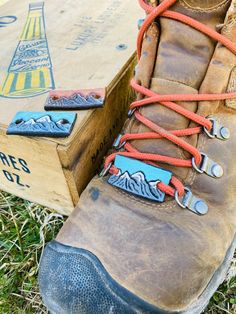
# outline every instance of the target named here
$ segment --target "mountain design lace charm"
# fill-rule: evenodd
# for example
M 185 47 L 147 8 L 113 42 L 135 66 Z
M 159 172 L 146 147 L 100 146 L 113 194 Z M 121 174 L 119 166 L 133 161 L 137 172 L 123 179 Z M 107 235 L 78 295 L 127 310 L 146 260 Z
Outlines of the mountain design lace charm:
M 54 90 L 49 92 L 49 96 L 46 101 L 45 110 L 84 110 L 98 108 L 103 108 L 105 101 L 105 89 L 95 89 L 93 90 L 86 90 L 58 91 Z
M 117 175 L 113 175 L 108 179 L 108 183 L 114 186 L 132 194 L 158 202 L 163 202 L 165 198 L 165 193 L 161 191 L 157 188 L 157 185 L 160 181 L 168 185 L 172 176 L 172 173 L 163 169 L 156 167 L 134 159 L 128 158 L 117 154 L 114 165 L 119 169 L 119 173 Z
M 9 126 L 7 132 L 8 135 L 19 135 L 36 136 L 59 137 L 65 137 L 69 136 L 73 128 L 74 123 L 76 119 L 76 114 L 72 113 L 67 113 L 61 112 L 63 113 L 47 112 L 48 113 L 42 112 L 18 112 Z

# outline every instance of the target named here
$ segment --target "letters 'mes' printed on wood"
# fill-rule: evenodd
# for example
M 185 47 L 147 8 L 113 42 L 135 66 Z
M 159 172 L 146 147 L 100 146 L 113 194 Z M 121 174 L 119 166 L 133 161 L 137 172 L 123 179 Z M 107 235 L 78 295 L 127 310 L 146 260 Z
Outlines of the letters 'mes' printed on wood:
M 54 83 L 51 60 L 50 58 L 45 28 L 44 13 L 44 5 L 43 1 L 38 3 L 34 3 L 29 5 L 28 17 L 20 37 L 20 40 L 16 49 L 4 81 L 0 90 L 0 96 L 10 98 L 19 98 L 32 97 L 46 92 L 54 88 Z M 4 19 L 0 20 L 0 26 L 5 22 L 13 22 L 12 16 Z
M 29 189 L 30 185 L 27 184 L 27 179 L 26 182 L 23 181 L 21 175 L 23 173 L 28 175 L 32 174 L 29 167 L 27 161 L 21 158 L 18 158 L 14 156 L 5 154 L 4 152 L 0 151 L 0 165 L 4 167 L 6 169 L 0 169 L 0 177 L 2 177 L 12 184 L 16 184 L 17 186 L 21 188 L 25 188 Z

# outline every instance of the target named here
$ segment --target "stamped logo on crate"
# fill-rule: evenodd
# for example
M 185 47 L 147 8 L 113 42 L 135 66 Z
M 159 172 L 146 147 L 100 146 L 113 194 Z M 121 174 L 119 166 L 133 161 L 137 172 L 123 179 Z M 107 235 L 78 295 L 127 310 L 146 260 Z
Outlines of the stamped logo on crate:
M 20 187 L 23 187 L 30 188 L 26 181 L 25 183 L 22 178 L 22 174 L 31 174 L 31 171 L 26 160 L 23 159 L 0 151 L 0 181 L 5 180 L 9 183 L 17 185 Z
M 88 15 L 78 15 L 78 19 L 76 24 L 74 24 L 73 29 L 74 37 L 72 41 L 65 49 L 75 51 L 89 44 L 95 45 L 100 45 L 103 40 L 110 35 L 110 31 L 119 20 L 125 13 L 125 9 L 123 5 L 124 2 L 121 0 L 107 0 L 106 8 L 99 10 L 100 14 L 98 16 L 94 17 L 92 13 L 87 10 Z
M 12 59 L 2 86 L 0 90 L 0 96 L 10 98 L 24 98 L 36 96 L 45 93 L 54 88 L 54 81 L 52 69 L 52 65 L 46 35 L 44 17 L 44 5 L 43 1 L 38 3 L 33 3 L 29 5 L 29 11 L 26 23 L 21 34 L 20 39 Z M 5 19 L 0 19 L 0 26 L 5 25 L 4 22 L 14 22 L 14 17 L 5 17 Z

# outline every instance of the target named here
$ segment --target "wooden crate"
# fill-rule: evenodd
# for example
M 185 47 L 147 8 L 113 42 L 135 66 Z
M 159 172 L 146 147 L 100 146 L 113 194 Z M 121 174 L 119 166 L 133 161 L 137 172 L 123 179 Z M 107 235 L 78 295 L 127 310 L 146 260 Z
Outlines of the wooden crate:
M 135 61 L 135 50 L 137 31 L 137 21 L 143 14 L 134 0 L 64 0 L 37 2 L 32 0 L 4 1 L 0 8 L 0 153 L 0 189 L 9 192 L 26 199 L 52 208 L 63 214 L 70 214 L 77 202 L 80 194 L 94 174 L 107 150 L 111 145 L 126 117 L 127 109 L 132 93 L 128 83 L 132 77 Z M 17 111 L 43 111 L 50 90 L 73 90 L 100 88 L 105 89 L 105 104 L 103 108 L 88 110 L 77 111 L 77 119 L 72 134 L 66 138 L 49 138 L 14 136 L 5 135 L 7 128 Z M 40 33 L 45 32 L 48 46 L 49 58 L 34 58 L 34 49 L 29 50 L 31 54 L 23 57 L 19 61 L 19 55 L 14 54 L 20 41 L 33 38 L 30 42 L 33 48 L 35 39 Z M 28 76 L 20 71 L 28 66 L 27 70 L 33 72 Z M 34 10 L 37 6 L 43 8 L 41 16 Z M 30 59 L 30 67 L 24 63 Z M 40 61 L 44 67 L 39 67 Z M 3 20 L 7 16 L 12 18 Z M 2 20 L 7 24 L 1 24 Z

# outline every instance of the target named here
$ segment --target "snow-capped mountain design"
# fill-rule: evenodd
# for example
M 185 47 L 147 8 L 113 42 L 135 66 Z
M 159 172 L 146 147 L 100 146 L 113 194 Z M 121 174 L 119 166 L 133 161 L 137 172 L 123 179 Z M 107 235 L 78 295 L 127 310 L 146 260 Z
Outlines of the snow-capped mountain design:
M 48 123 L 51 123 L 52 121 L 51 117 L 48 115 L 46 115 L 42 117 L 37 119 L 36 122 L 37 123 L 46 123 L 44 122 Z
M 22 123 L 25 123 L 25 125 L 31 125 L 36 123 L 37 122 L 33 119 L 31 119 L 29 120 L 24 122 L 23 119 L 18 125 L 24 124 Z
M 163 192 L 157 189 L 157 183 L 161 181 L 157 180 L 158 181 L 152 181 L 148 182 L 145 177 L 144 173 L 140 171 L 130 175 L 127 171 L 123 173 L 119 172 L 118 175 L 113 175 L 109 178 L 108 182 L 112 185 L 139 196 L 150 199 L 155 201 L 159 201 L 159 202 L 163 201 L 164 196 Z
M 98 97 L 92 94 L 86 95 L 76 93 L 69 97 L 63 96 L 56 99 L 53 97 L 49 97 L 46 103 L 45 108 L 48 109 L 57 107 L 60 108 L 66 108 L 71 109 L 75 108 L 84 109 L 95 108 L 102 107 L 104 103 L 104 99 L 102 97 Z
M 72 124 L 66 119 L 59 119 L 57 122 L 53 121 L 52 117 L 50 115 L 46 115 L 36 119 L 32 118 L 28 119 L 29 120 L 24 121 L 24 119 L 19 119 L 9 125 L 8 132 L 6 133 L 11 134 L 21 134 L 45 136 L 65 136 L 69 135 L 72 127 Z

